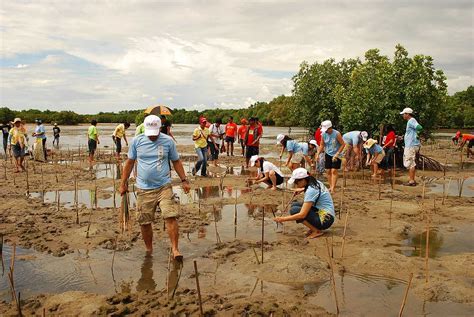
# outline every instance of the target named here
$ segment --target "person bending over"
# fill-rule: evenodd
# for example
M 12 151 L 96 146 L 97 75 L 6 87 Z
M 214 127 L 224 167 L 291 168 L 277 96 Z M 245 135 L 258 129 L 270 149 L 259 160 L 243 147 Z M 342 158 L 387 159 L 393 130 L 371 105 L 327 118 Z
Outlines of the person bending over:
M 255 166 L 258 168 L 257 177 L 248 179 L 250 181 L 254 181 L 254 184 L 262 183 L 262 182 L 268 185 L 268 188 L 271 188 L 272 190 L 276 190 L 278 186 L 282 184 L 284 180 L 282 171 L 277 168 L 274 164 L 257 155 L 253 155 L 250 160 L 251 167 Z

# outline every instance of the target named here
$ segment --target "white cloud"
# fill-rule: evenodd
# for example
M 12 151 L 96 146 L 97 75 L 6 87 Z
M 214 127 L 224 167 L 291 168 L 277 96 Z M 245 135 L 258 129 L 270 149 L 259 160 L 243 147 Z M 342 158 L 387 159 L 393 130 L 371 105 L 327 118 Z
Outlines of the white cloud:
M 472 48 L 473 39 L 472 22 L 473 7 L 470 1 L 442 2 L 328 2 L 309 1 L 289 2 L 188 1 L 172 2 L 130 1 L 71 2 L 65 1 L 6 1 L 0 10 L 0 35 L 2 39 L 1 60 L 12 63 L 10 68 L 2 68 L 0 99 L 1 104 L 18 107 L 67 108 L 82 112 L 108 111 L 143 107 L 161 101 L 171 106 L 198 109 L 206 107 L 244 107 L 258 100 L 267 101 L 277 95 L 290 93 L 292 86 L 291 77 L 303 60 L 311 62 L 332 57 L 337 59 L 361 56 L 368 49 L 376 47 L 391 57 L 396 43 L 402 43 L 411 54 L 427 54 L 433 56 L 436 65 L 447 73 L 450 93 L 459 90 L 473 83 L 474 71 Z

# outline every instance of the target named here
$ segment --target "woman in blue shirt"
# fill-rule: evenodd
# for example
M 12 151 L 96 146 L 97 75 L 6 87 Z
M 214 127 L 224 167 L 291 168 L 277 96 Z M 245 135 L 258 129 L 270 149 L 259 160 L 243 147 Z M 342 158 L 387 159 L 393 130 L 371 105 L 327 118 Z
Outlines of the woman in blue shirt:
M 367 158 L 366 165 L 372 165 L 373 167 L 373 172 L 372 177 L 376 177 L 379 173 L 379 167 L 381 167 L 382 163 L 383 160 L 385 156 L 385 152 L 383 148 L 378 144 L 376 140 L 372 139 L 368 139 L 364 144 L 363 146 L 367 153 Z
M 294 202 L 290 210 L 290 216 L 279 217 L 275 217 L 274 221 L 281 223 L 287 221 L 295 221 L 303 224 L 310 229 L 307 234 L 307 238 L 317 238 L 325 233 L 321 230 L 325 230 L 333 225 L 335 218 L 335 213 L 334 204 L 330 193 L 323 183 L 310 176 L 307 170 L 303 168 L 298 168 L 293 171 L 292 176 L 288 181 L 289 185 L 294 183 L 298 190 L 305 193 L 303 203 L 298 202 Z
M 285 150 L 288 151 L 288 157 L 285 165 L 292 170 L 294 170 L 297 168 L 305 166 L 305 161 L 310 166 L 312 166 L 312 161 L 310 155 L 309 156 L 310 151 L 314 151 L 315 147 L 314 143 L 304 142 L 298 142 L 287 136 L 283 134 L 279 134 L 277 137 L 277 145 L 281 145 L 282 147 L 280 154 L 280 161 L 282 157 Z

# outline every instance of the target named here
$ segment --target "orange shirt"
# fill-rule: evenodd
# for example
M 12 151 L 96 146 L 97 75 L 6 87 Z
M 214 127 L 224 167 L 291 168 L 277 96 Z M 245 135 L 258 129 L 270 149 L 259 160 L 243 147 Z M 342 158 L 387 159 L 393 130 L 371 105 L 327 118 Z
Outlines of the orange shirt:
M 247 126 L 245 125 L 241 125 L 238 130 L 239 139 L 245 139 L 246 132 L 247 130 Z
M 231 123 L 227 123 L 225 127 L 226 136 L 231 137 L 235 137 L 237 130 L 237 125 L 233 122 Z
M 474 139 L 474 135 L 472 134 L 463 134 L 462 137 L 463 140 L 466 141 L 472 140 Z

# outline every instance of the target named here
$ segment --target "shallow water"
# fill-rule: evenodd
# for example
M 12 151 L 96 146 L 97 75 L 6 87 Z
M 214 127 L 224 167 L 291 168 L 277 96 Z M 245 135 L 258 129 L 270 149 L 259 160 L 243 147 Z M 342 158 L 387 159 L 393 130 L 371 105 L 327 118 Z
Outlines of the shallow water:
M 433 183 L 428 187 L 431 193 L 443 194 L 443 192 L 445 190 L 448 196 L 458 197 L 461 184 L 460 185 L 459 179 L 452 179 L 449 184 L 449 180 L 446 180 L 445 189 L 443 191 L 443 184 L 437 183 Z M 474 177 L 467 177 L 462 185 L 462 192 L 461 197 L 467 197 L 471 198 L 474 197 Z

